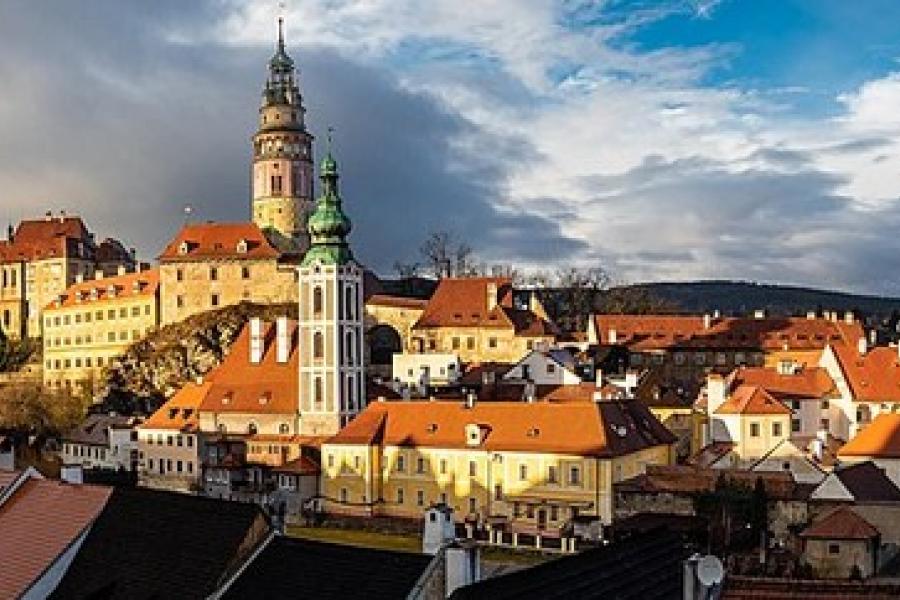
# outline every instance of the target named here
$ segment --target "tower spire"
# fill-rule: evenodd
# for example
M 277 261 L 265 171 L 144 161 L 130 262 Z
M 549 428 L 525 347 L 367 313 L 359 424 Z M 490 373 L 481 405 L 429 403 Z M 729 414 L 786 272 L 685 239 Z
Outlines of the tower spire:
M 285 51 L 283 28 L 283 24 L 284 20 L 283 16 L 278 16 L 278 37 L 277 48 L 280 53 Z
M 350 220 L 343 211 L 341 198 L 338 191 L 338 167 L 330 149 L 332 129 L 328 128 L 329 150 L 320 165 L 320 178 L 322 182 L 322 194 L 318 199 L 315 208 L 308 221 L 308 231 L 312 242 L 305 256 L 302 265 L 307 266 L 317 263 L 342 265 L 354 260 L 353 255 L 346 238 L 352 227 Z

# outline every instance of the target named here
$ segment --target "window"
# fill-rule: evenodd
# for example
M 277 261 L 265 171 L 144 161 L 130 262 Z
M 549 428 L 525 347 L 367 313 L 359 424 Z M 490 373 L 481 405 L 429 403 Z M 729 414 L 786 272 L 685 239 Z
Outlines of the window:
M 314 316 L 320 316 L 322 312 L 323 308 L 323 293 L 321 287 L 315 287 L 313 290 L 313 308 L 312 308 Z
M 425 502 L 425 495 L 423 490 L 417 490 L 416 497 L 416 502 L 417 506 L 421 507 L 424 506 Z
M 354 296 L 352 287 L 347 287 L 345 290 L 345 304 L 344 308 L 345 314 L 345 318 L 349 320 L 353 318 L 353 314 Z
M 211 306 L 215 307 L 219 305 L 220 299 L 219 294 L 212 294 L 211 296 L 210 303 L 211 301 Z
M 128 309 L 123 307 L 119 311 L 119 318 L 126 319 L 128 318 Z
M 439 465 L 440 463 L 440 473 L 442 474 L 446 474 L 447 472 L 447 460 L 445 459 L 441 459 Z
M 183 438 L 181 435 L 177 435 L 176 438 L 176 444 L 178 447 L 182 447 L 183 445 Z
M 405 457 L 402 455 L 398 455 L 396 461 L 395 467 L 397 472 L 404 472 L 405 470 Z
M 348 502 L 349 496 L 348 492 L 346 488 L 341 488 L 340 491 L 340 500 L 343 504 L 344 503 Z
M 177 269 L 176 272 L 176 280 L 180 282 L 183 281 L 184 277 L 184 273 L 182 269 Z
M 495 337 L 490 337 L 488 340 L 488 344 L 489 348 L 494 349 L 497 347 L 497 338 Z
M 246 280 L 251 278 L 250 266 L 242 266 L 241 271 L 241 275 L 242 279 Z
M 828 400 L 825 400 L 821 401 L 821 408 L 822 410 L 826 410 L 829 409 L 829 402 Z
M 113 309 L 107 311 L 107 316 L 108 320 L 114 320 L 116 317 L 116 311 Z
M 313 359 L 322 359 L 324 356 L 324 338 L 321 332 L 318 331 L 313 334 Z
M 782 426 L 780 422 L 773 422 L 772 425 L 772 435 L 775 437 L 781 437 L 782 433 Z
M 475 348 L 475 341 L 474 337 L 468 337 L 467 340 L 467 349 L 470 350 L 474 350 Z
M 396 500 L 397 504 L 403 504 L 404 502 L 404 489 L 402 488 L 398 488 L 396 492 Z
M 459 350 L 460 348 L 460 339 L 457 337 L 453 337 L 452 340 L 452 349 L 455 350 Z
M 173 444 L 173 437 L 174 436 L 171 435 L 167 436 L 166 443 L 167 446 L 172 446 Z
M 558 471 L 556 466 L 548 466 L 547 483 L 554 484 L 558 483 Z
M 210 280 L 214 281 L 218 280 L 218 271 L 217 267 L 210 267 L 209 272 L 209 276 Z
M 571 466 L 569 473 L 569 485 L 580 485 L 581 483 L 580 472 L 580 468 L 576 466 Z
M 272 195 L 280 195 L 282 192 L 282 175 L 272 175 L 270 180 L 271 186 L 271 191 Z
M 469 476 L 472 477 L 476 477 L 477 475 L 477 462 L 475 461 L 469 461 Z
M 494 488 L 494 499 L 497 501 L 501 501 L 503 498 L 502 487 L 500 484 L 496 484 Z
M 417 463 L 416 472 L 420 474 L 421 474 L 425 473 L 426 469 L 426 462 L 424 458 L 420 457 L 418 458 L 417 459 Z
M 527 465 L 523 464 L 519 466 L 519 479 L 522 481 L 526 481 L 528 478 L 528 472 Z
M 333 468 L 335 463 L 334 456 L 333 454 L 329 454 L 327 458 L 327 463 L 329 468 Z
M 354 468 L 359 471 L 361 464 L 361 460 L 360 456 L 354 456 Z
M 176 298 L 176 304 L 177 308 L 184 308 L 185 304 L 183 295 L 178 295 Z
M 547 374 L 554 374 L 556 370 L 556 365 L 552 363 L 548 363 L 546 366 L 546 370 Z
M 345 336 L 345 348 L 346 360 L 348 364 L 352 363 L 354 359 L 354 337 L 352 331 L 348 331 Z
M 181 460 L 178 460 L 176 464 L 176 470 L 179 474 L 180 473 L 183 471 L 183 464 Z
M 186 436 L 187 446 L 188 448 L 193 447 L 193 443 L 194 441 L 193 436 Z
M 323 403 L 323 385 L 321 377 L 316 377 L 314 380 L 314 401 L 317 405 Z
M 792 419 L 791 422 L 791 430 L 793 433 L 797 433 L 801 431 L 801 420 L 799 419 Z
M 558 521 L 559 519 L 559 511 L 558 506 L 554 505 L 550 507 L 550 520 L 553 521 Z
M 840 545 L 836 543 L 829 543 L 828 546 L 828 553 L 831 555 L 835 555 L 840 554 Z
M 755 422 L 750 424 L 750 436 L 753 437 L 759 437 L 760 435 L 760 424 Z
M 477 502 L 477 498 L 471 497 L 468 499 L 468 503 L 469 513 L 473 514 L 477 512 L 477 508 L 478 506 Z
M 830 430 L 830 423 L 829 419 L 825 418 L 824 418 L 820 420 L 820 429 L 826 431 Z

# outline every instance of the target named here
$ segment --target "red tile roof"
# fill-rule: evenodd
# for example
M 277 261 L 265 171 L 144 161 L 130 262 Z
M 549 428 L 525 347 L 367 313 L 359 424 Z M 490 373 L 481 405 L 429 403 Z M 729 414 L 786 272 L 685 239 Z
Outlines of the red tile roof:
M 467 448 L 466 425 L 479 425 L 483 434 L 483 443 L 476 446 L 485 450 L 559 453 L 587 456 L 611 457 L 623 455 L 654 446 L 672 444 L 676 439 L 644 406 L 636 402 L 603 401 L 598 403 L 496 402 L 476 402 L 472 408 L 467 408 L 463 402 L 433 401 L 374 402 L 327 443 L 332 444 L 380 443 L 386 445 L 412 447 Z
M 714 411 L 717 414 L 773 415 L 791 415 L 791 410 L 780 401 L 774 397 L 764 389 L 758 386 L 742 385 L 733 389 L 727 400 Z
M 0 571 L 0 598 L 14 598 L 23 593 L 90 524 L 100 513 L 111 493 L 112 488 L 89 485 L 72 485 L 57 481 L 32 479 L 23 483 L 16 491 L 0 508 L 0 554 L 3 558 L 3 567 Z
M 383 306 L 423 310 L 429 302 L 425 299 L 414 298 L 399 296 L 395 296 L 384 294 L 373 294 L 365 300 L 366 305 Z
M 245 325 L 223 362 L 208 375 L 212 383 L 200 405 L 200 410 L 215 412 L 293 414 L 299 410 L 299 377 L 298 327 L 296 321 L 288 321 L 289 356 L 285 363 L 276 362 L 276 324 L 267 322 L 262 325 L 263 345 L 262 360 L 257 364 L 250 363 L 250 324 Z
M 833 381 L 824 368 L 802 368 L 794 374 L 781 374 L 776 369 L 761 367 L 742 367 L 737 370 L 734 379 L 734 385 L 742 384 L 759 386 L 780 400 L 801 399 L 819 399 L 839 396 Z
M 89 280 L 71 285 L 61 296 L 61 302 L 53 301 L 44 308 L 50 309 L 104 301 L 116 298 L 148 297 L 157 294 L 159 287 L 159 269 L 152 269 L 136 273 L 130 273 L 122 275 Z M 114 290 L 114 295 L 110 294 L 110 290 Z
M 609 331 L 616 330 L 616 343 L 637 351 L 691 349 L 776 350 L 786 347 L 793 350 L 812 349 L 823 349 L 828 345 L 846 344 L 856 348 L 858 339 L 865 335 L 859 322 L 849 323 L 818 318 L 814 319 L 792 317 L 786 318 L 736 318 L 732 317 L 712 319 L 709 328 L 705 327 L 703 316 L 642 315 L 615 315 L 603 314 L 594 316 L 594 325 L 602 343 L 610 343 Z
M 870 402 L 900 402 L 900 362 L 897 348 L 879 347 L 871 349 L 865 355 L 860 355 L 857 345 L 849 346 L 835 345 L 833 349 L 855 400 Z
M 726 480 L 748 488 L 753 488 L 758 480 L 762 480 L 768 495 L 778 499 L 792 499 L 806 491 L 797 485 L 790 473 L 784 472 L 756 472 L 740 469 L 725 469 L 683 465 L 648 465 L 644 473 L 615 484 L 615 492 L 646 493 L 676 493 L 690 495 L 714 490 L 720 476 Z
M 833 540 L 867 540 L 878 536 L 879 532 L 876 528 L 850 508 L 845 506 L 841 506 L 822 516 L 800 533 L 800 537 L 807 538 Z
M 164 430 L 170 430 L 186 432 L 193 432 L 197 430 L 199 421 L 198 414 L 198 409 L 212 386 L 212 380 L 208 378 L 201 383 L 188 382 L 144 422 L 140 427 L 141 429 Z
M 43 219 L 27 220 L 20 222 L 11 241 L 5 240 L 0 241 L 0 262 L 30 261 L 34 260 L 68 256 L 76 253 L 79 241 L 83 244 L 83 252 L 86 256 L 92 256 L 94 249 L 89 234 L 82 220 L 78 217 L 48 217 Z
M 273 467 L 271 471 L 278 473 L 285 473 L 295 475 L 316 475 L 320 473 L 320 468 L 313 460 L 306 456 L 302 456 L 277 467 Z
M 164 249 L 159 258 L 161 263 L 218 258 L 241 259 L 251 260 L 256 259 L 274 259 L 280 256 L 279 252 L 268 240 L 256 224 L 248 222 L 243 223 L 218 223 L 186 224 Z M 246 252 L 239 251 L 239 246 L 242 242 L 246 244 Z
M 724 589 L 721 596 L 721 600 L 896 600 L 900 595 L 900 584 L 889 581 L 874 579 L 858 581 L 826 580 L 822 579 L 810 580 L 737 576 L 729 574 L 725 581 Z
M 900 459 L 900 414 L 894 413 L 881 413 L 875 419 L 852 439 L 838 450 L 838 457 L 844 457 L 852 456 L 856 457 Z
M 414 328 L 421 329 L 444 327 L 469 327 L 513 329 L 516 334 L 535 337 L 556 335 L 555 326 L 531 311 L 514 307 L 512 282 L 509 278 L 497 277 L 484 277 L 482 278 L 447 278 L 441 280 Z M 488 293 L 491 285 L 496 287 L 496 296 L 494 306 L 490 307 L 488 303 Z

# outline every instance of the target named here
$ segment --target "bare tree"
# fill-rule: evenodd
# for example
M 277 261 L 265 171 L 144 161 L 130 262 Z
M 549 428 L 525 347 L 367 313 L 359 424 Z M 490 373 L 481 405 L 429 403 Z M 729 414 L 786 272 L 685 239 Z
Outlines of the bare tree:
M 423 259 L 425 269 L 434 277 L 439 279 L 445 277 L 463 277 L 471 275 L 478 271 L 473 259 L 473 250 L 466 242 L 459 239 L 457 235 L 445 230 L 431 232 L 420 247 L 420 253 Z
M 393 266 L 393 268 L 399 278 L 404 279 L 410 279 L 419 276 L 421 266 L 418 262 L 405 263 L 400 261 L 396 261 Z

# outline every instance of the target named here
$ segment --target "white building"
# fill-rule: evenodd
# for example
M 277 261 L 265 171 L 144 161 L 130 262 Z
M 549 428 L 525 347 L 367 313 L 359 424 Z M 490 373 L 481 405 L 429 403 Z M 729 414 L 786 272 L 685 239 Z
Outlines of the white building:
M 524 381 L 530 381 L 537 385 L 573 385 L 581 383 L 581 377 L 577 374 L 575 358 L 570 351 L 563 349 L 552 349 L 550 350 L 533 350 L 525 356 L 504 375 L 503 380 Z
M 427 354 L 417 353 L 394 353 L 392 361 L 392 376 L 394 383 L 411 388 L 426 388 L 430 386 L 440 387 L 452 385 L 459 381 L 461 374 L 461 367 L 459 356 L 454 353 L 431 353 Z
M 114 470 L 134 471 L 138 466 L 138 444 L 137 427 L 139 420 L 133 417 L 110 415 L 89 415 L 80 426 L 63 436 L 60 456 L 64 465 L 79 464 L 85 469 Z

